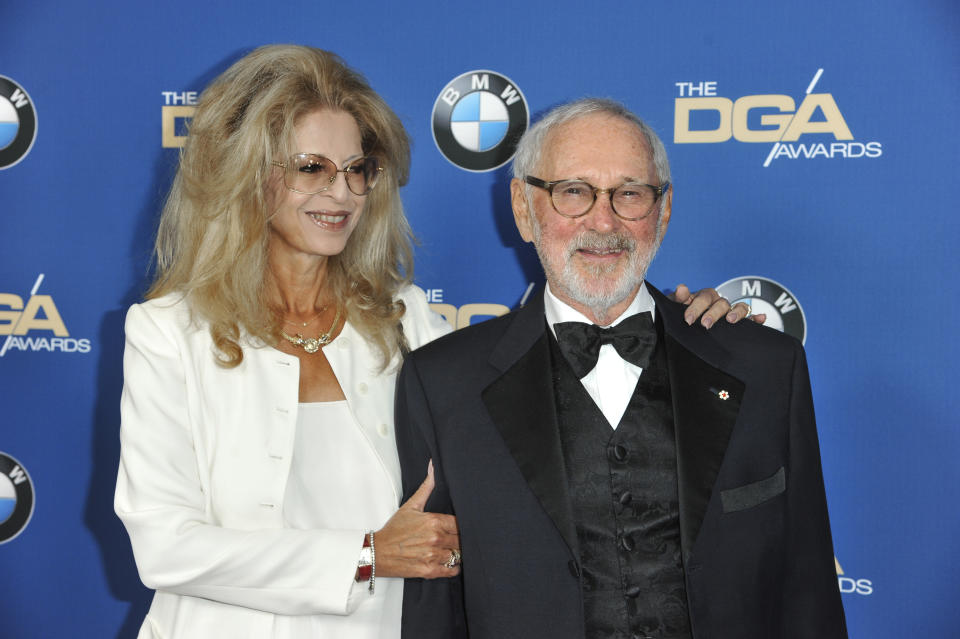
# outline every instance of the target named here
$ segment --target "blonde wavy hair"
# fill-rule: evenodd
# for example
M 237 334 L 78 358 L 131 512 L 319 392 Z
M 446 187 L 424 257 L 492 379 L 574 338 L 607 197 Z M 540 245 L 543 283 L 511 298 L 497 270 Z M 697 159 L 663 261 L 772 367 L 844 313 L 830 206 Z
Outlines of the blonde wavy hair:
M 273 45 L 258 48 L 232 65 L 202 92 L 180 158 L 179 167 L 160 218 L 156 242 L 156 277 L 146 296 L 149 300 L 174 292 L 184 295 L 194 317 L 207 321 L 220 365 L 231 368 L 243 361 L 242 334 L 271 345 L 280 339 L 281 311 L 270 303 L 267 251 L 269 237 L 268 182 L 273 168 L 270 162 L 293 154 L 294 127 L 303 116 L 318 109 L 340 110 L 353 116 L 360 130 L 364 154 L 379 156 L 385 171 L 367 198 L 364 211 L 344 251 L 328 260 L 327 287 L 344 308 L 352 325 L 382 354 L 382 370 L 396 353 L 408 349 L 400 322 L 405 309 L 396 293 L 412 279 L 412 234 L 397 190 L 408 180 L 410 158 L 409 139 L 398 117 L 364 79 L 333 53 L 305 46 Z

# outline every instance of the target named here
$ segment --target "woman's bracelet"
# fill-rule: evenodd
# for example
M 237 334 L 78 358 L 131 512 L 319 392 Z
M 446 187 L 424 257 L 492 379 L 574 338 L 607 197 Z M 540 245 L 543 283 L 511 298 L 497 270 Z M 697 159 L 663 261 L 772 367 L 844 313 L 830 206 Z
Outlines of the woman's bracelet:
M 371 562 L 370 566 L 371 570 L 368 588 L 369 595 L 374 595 L 376 566 L 376 554 L 374 542 L 374 531 L 370 530 L 368 534 L 369 536 L 369 542 L 371 558 Z

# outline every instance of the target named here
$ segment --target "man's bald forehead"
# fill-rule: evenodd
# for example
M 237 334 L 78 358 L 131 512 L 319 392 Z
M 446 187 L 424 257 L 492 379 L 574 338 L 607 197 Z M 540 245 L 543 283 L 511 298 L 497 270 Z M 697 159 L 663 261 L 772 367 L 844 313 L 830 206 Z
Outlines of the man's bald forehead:
M 513 163 L 513 173 L 515 178 L 520 179 L 535 172 L 543 160 L 549 138 L 555 138 L 554 134 L 557 130 L 582 119 L 596 116 L 601 119 L 605 116 L 624 122 L 644 140 L 645 155 L 651 158 L 656 170 L 656 180 L 661 184 L 671 181 L 669 162 L 664 145 L 655 132 L 637 115 L 620 102 L 605 98 L 587 97 L 553 107 L 522 136 L 518 144 Z
M 543 169 L 556 159 L 557 147 L 566 142 L 574 135 L 601 136 L 610 128 L 626 127 L 629 132 L 626 138 L 620 136 L 610 148 L 611 152 L 623 150 L 620 145 L 636 145 L 636 152 L 645 164 L 653 163 L 653 151 L 642 129 L 632 120 L 613 113 L 603 112 L 591 112 L 577 116 L 555 126 L 548 131 L 543 143 L 537 169 Z

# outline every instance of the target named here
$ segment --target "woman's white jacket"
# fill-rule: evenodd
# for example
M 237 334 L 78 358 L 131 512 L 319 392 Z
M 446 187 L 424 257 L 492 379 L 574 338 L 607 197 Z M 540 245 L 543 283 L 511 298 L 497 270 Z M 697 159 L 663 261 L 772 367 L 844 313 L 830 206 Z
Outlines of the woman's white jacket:
M 351 636 L 349 613 L 362 601 L 352 587 L 363 530 L 298 530 L 284 527 L 282 508 L 293 450 L 298 407 L 299 359 L 266 346 L 244 348 L 244 359 L 238 367 L 228 370 L 217 365 L 207 325 L 192 321 L 187 304 L 173 295 L 132 306 L 127 315 L 123 390 L 121 402 L 121 456 L 114 508 L 128 530 L 141 581 L 157 591 L 140 637 L 273 637 L 276 615 L 347 615 L 338 622 L 344 637 Z M 377 355 L 348 322 L 339 337 L 324 350 L 368 445 L 365 456 L 352 462 L 369 469 L 369 476 L 395 508 L 401 497 L 400 474 L 392 425 L 397 359 L 380 374 Z M 445 322 L 429 310 L 422 290 L 409 286 L 401 295 L 407 309 L 402 325 L 412 348 L 451 330 Z M 399 624 L 399 579 L 391 591 L 382 624 Z

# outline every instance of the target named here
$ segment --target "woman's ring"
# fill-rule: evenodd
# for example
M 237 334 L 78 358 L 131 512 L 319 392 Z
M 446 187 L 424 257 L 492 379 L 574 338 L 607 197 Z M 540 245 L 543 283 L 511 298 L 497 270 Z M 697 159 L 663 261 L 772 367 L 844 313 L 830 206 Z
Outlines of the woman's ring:
M 461 554 L 459 550 L 455 549 L 451 549 L 450 553 L 450 557 L 444 565 L 447 568 L 453 568 L 459 565 L 461 560 Z

